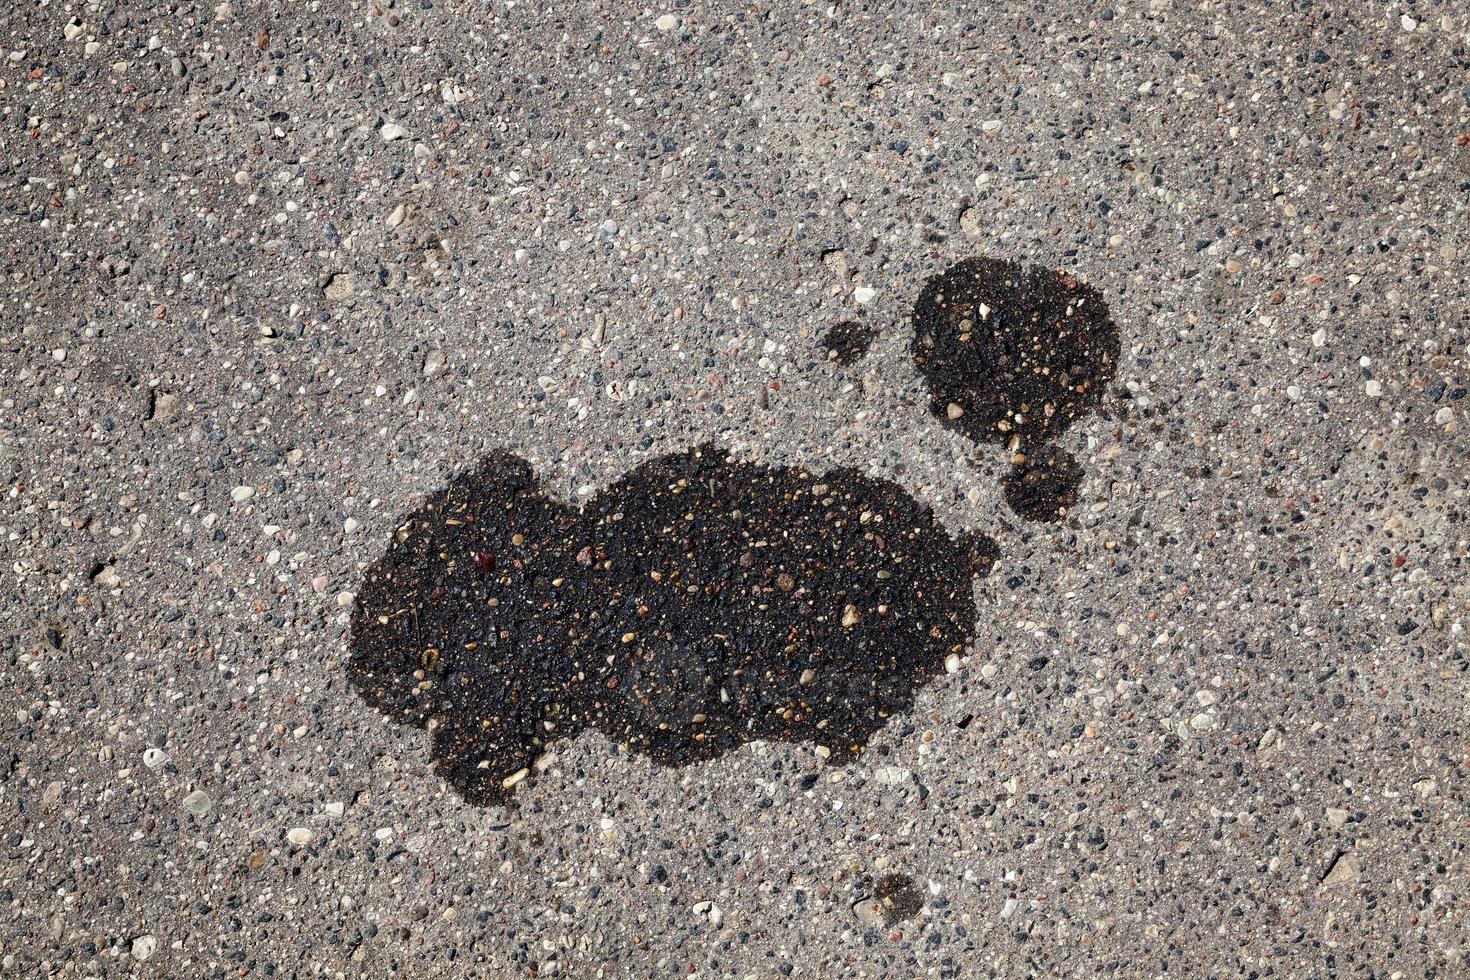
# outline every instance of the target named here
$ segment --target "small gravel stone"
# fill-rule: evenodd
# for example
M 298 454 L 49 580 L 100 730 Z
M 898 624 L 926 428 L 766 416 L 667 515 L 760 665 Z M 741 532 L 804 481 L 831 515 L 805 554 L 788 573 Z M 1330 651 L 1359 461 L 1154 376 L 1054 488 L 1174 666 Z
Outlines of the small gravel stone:
M 134 938 L 131 944 L 131 954 L 135 960 L 142 962 L 147 960 L 154 955 L 158 947 L 158 940 L 151 934 L 145 934 Z
M 871 897 L 859 901 L 855 903 L 852 910 L 859 921 L 864 925 L 871 928 L 882 928 L 885 923 L 885 910 L 880 900 Z
M 1361 873 L 1359 865 L 1354 855 L 1350 853 L 1344 853 L 1337 857 L 1322 882 L 1322 887 L 1329 888 L 1350 884 L 1356 881 Z
M 213 801 L 210 794 L 202 790 L 194 790 L 185 796 L 182 801 L 183 808 L 196 817 L 202 817 L 211 809 Z

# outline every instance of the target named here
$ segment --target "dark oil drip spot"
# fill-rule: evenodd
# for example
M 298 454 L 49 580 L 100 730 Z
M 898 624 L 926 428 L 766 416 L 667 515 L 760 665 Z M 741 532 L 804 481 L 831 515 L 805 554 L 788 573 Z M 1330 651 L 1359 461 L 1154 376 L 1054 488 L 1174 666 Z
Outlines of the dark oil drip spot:
M 829 359 L 836 361 L 841 366 L 849 366 L 866 356 L 879 331 L 874 327 L 850 320 L 838 323 L 831 327 L 821 341 L 823 347 L 827 350 Z
M 1006 478 L 1006 497 L 1018 514 L 1033 520 L 1054 520 L 1075 502 L 1083 471 L 1074 457 L 1045 447 L 1074 421 L 1094 411 L 1115 376 L 1120 352 L 1119 337 L 1101 293 L 1070 275 L 990 258 L 964 260 L 926 281 L 914 308 L 915 333 L 911 353 L 929 388 L 931 411 L 945 424 L 977 442 L 1004 445 L 1012 454 L 1014 471 Z
M 874 888 L 874 896 L 882 915 L 885 926 L 891 926 L 915 916 L 924 906 L 923 892 L 911 876 L 900 874 L 891 874 L 879 879 Z
M 973 575 L 988 573 L 996 548 L 977 533 L 951 538 L 928 509 L 895 484 L 842 468 L 818 477 L 800 469 L 740 463 L 707 446 L 644 463 L 592 498 L 580 512 L 546 499 L 526 462 L 503 454 L 456 478 L 402 525 L 387 553 L 366 575 L 352 623 L 351 681 L 362 697 L 393 720 L 430 729 L 435 767 L 469 802 L 503 803 L 553 742 L 593 728 L 666 766 L 707 760 L 755 739 L 815 742 L 828 748 L 834 761 L 847 761 L 974 637 Z
M 1011 509 L 1021 517 L 1035 521 L 1054 521 L 1063 517 L 1077 501 L 1084 474 L 1081 465 L 1071 453 L 1050 444 L 1042 444 L 1024 455 L 1024 461 L 1013 465 L 1002 481 L 1004 496 Z

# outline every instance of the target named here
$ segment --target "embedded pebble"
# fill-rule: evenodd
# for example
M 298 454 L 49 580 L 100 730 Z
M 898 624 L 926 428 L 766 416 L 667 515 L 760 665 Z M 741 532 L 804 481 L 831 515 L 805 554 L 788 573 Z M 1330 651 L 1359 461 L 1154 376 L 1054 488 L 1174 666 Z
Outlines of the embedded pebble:
M 133 939 L 130 948 L 132 957 L 139 962 L 144 962 L 151 958 L 158 949 L 158 940 L 151 934 L 144 934 Z
M 181 804 L 185 810 L 197 817 L 201 817 L 208 813 L 214 803 L 210 794 L 202 790 L 194 790 L 184 797 Z

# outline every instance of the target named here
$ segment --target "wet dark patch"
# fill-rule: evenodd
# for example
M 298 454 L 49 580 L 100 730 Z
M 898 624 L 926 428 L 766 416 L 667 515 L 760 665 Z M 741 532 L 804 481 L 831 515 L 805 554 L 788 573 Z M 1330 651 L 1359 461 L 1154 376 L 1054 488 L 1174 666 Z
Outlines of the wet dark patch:
M 1043 445 L 1096 408 L 1115 375 L 1120 351 L 1119 337 L 1101 293 L 1070 275 L 989 258 L 964 260 L 925 282 L 914 311 L 913 359 L 929 386 L 932 412 L 949 426 L 975 441 L 1004 445 L 1013 455 L 1015 469 L 1006 482 L 1006 496 L 1019 515 L 1035 520 L 1057 518 L 1073 502 L 1083 473 L 1073 457 L 1042 451 Z
M 832 326 L 821 341 L 822 345 L 828 352 L 828 357 L 842 366 L 849 366 L 866 356 L 879 331 L 874 327 L 863 324 L 857 321 L 844 321 Z
M 923 908 L 924 902 L 923 892 L 911 876 L 901 874 L 891 874 L 879 879 L 874 888 L 874 898 L 877 903 L 885 925 L 890 926 L 913 917 Z
M 1053 445 L 1043 444 L 1016 456 L 1023 461 L 1014 464 L 1001 482 L 1006 502 L 1016 514 L 1033 521 L 1049 521 L 1061 519 L 1076 502 L 1084 475 L 1082 467 L 1073 455 Z
M 932 514 L 897 485 L 842 468 L 818 477 L 800 469 L 740 463 L 708 446 L 644 463 L 593 497 L 580 512 L 546 498 L 526 462 L 504 454 L 455 479 L 401 526 L 387 554 L 367 573 L 352 624 L 351 681 L 363 697 L 394 720 L 431 730 L 436 769 L 472 803 L 502 802 L 552 743 L 592 727 L 667 766 L 709 759 L 754 739 L 816 742 L 841 763 L 852 757 L 974 633 L 973 575 L 989 571 L 995 547 L 979 534 L 952 539 Z

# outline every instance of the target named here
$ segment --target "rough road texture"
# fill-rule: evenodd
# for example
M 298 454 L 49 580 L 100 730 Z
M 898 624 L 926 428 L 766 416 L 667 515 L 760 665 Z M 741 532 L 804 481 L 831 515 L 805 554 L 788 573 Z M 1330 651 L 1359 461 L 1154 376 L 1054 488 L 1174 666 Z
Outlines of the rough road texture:
M 0 20 L 0 605 L 0 964 L 14 976 L 960 977 L 1105 976 L 1458 977 L 1470 970 L 1467 672 L 1467 357 L 1470 14 L 1453 2 L 1006 2 L 978 5 L 741 4 L 602 9 L 584 3 L 11 3 Z M 425 734 L 384 720 L 348 682 L 354 595 L 400 524 L 452 478 L 498 451 L 526 460 L 547 499 L 572 508 L 647 462 L 711 441 L 753 466 L 854 470 L 901 486 L 952 534 L 993 536 L 1000 558 L 977 588 L 972 648 L 839 768 L 804 741 L 755 741 L 704 763 L 667 767 L 593 731 L 563 742 L 511 807 L 467 805 L 433 768 Z M 1063 520 L 1020 520 L 1002 498 L 1010 451 L 943 426 L 910 354 L 912 309 L 926 279 L 977 255 L 1075 276 L 1104 298 L 1121 342 L 1108 397 L 1055 438 L 1084 474 Z M 844 320 L 874 328 L 867 354 L 844 365 L 820 341 Z

